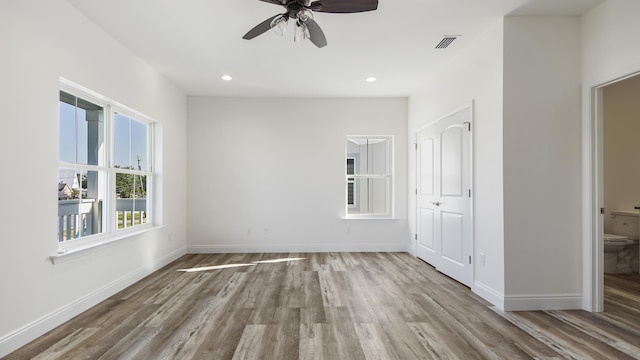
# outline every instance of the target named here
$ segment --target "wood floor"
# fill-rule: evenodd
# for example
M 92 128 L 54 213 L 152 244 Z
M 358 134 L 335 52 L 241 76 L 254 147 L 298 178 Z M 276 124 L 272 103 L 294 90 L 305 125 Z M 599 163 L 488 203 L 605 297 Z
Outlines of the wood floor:
M 436 272 L 433 268 L 408 254 L 398 253 L 343 253 L 297 254 L 241 254 L 187 255 L 7 356 L 6 359 L 334 359 L 610 359 L 640 359 L 640 276 L 606 276 L 605 313 L 596 314 L 580 311 L 521 312 L 500 314 L 462 285 Z

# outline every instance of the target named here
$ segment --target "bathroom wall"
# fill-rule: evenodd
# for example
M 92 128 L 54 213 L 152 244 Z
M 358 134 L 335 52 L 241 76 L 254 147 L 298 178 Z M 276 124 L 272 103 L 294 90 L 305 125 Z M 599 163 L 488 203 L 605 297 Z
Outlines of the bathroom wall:
M 634 206 L 640 206 L 640 162 L 637 155 L 640 154 L 640 140 L 638 136 L 640 132 L 640 94 L 640 75 L 605 87 L 603 93 L 603 105 L 604 119 L 603 123 L 604 161 L 604 197 L 605 215 L 604 222 L 605 232 L 611 232 L 612 221 L 611 210 L 633 210 Z

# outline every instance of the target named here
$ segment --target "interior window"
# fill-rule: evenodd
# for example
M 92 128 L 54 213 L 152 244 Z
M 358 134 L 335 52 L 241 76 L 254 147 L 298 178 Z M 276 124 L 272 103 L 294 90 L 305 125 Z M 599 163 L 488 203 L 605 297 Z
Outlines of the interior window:
M 346 140 L 346 217 L 391 216 L 392 212 L 392 151 L 393 145 L 391 136 L 348 136 Z

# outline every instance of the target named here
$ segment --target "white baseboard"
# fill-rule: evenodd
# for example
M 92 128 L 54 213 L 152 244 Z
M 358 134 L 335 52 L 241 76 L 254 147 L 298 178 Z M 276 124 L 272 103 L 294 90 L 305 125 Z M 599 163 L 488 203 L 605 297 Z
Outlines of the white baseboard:
M 0 358 L 7 355 L 54 328 L 60 325 L 129 286 L 140 280 L 146 276 L 186 254 L 186 248 L 181 248 L 170 253 L 155 261 L 150 269 L 141 267 L 122 277 L 113 281 L 94 291 L 38 319 L 6 335 L 0 337 Z
M 472 291 L 495 306 L 499 309 L 504 310 L 504 295 L 500 293 L 492 288 L 480 282 L 475 281 L 473 285 Z
M 473 292 L 488 301 L 501 311 L 523 311 L 546 310 L 565 310 L 582 309 L 583 301 L 581 294 L 564 294 L 542 295 L 516 295 L 506 296 L 498 292 L 482 283 L 475 281 L 473 287 Z
M 557 294 L 553 295 L 526 295 L 506 296 L 504 300 L 504 306 L 503 310 L 508 311 L 548 310 L 565 310 L 582 309 L 583 301 L 582 294 Z
M 232 244 L 210 245 L 188 245 L 187 252 L 191 254 L 224 253 L 282 253 L 293 252 L 310 253 L 333 252 L 407 252 L 407 244 L 399 243 L 373 244 L 362 243 L 358 244 L 258 244 Z

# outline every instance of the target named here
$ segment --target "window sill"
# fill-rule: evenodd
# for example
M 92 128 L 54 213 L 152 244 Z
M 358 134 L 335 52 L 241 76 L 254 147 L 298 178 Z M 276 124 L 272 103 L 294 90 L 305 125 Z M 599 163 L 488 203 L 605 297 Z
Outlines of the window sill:
M 350 216 L 346 216 L 342 217 L 342 220 L 348 220 L 346 221 L 353 220 L 359 221 L 364 220 L 377 220 L 394 221 L 398 221 L 399 219 L 397 218 L 385 215 L 348 215 Z
M 93 252 L 103 247 L 120 241 L 129 238 L 152 231 L 164 228 L 164 225 L 156 226 L 150 225 L 135 229 L 127 230 L 122 230 L 110 235 L 104 235 L 94 239 L 87 243 L 70 246 L 66 248 L 62 247 L 58 249 L 58 254 L 49 257 L 54 265 L 78 258 Z

